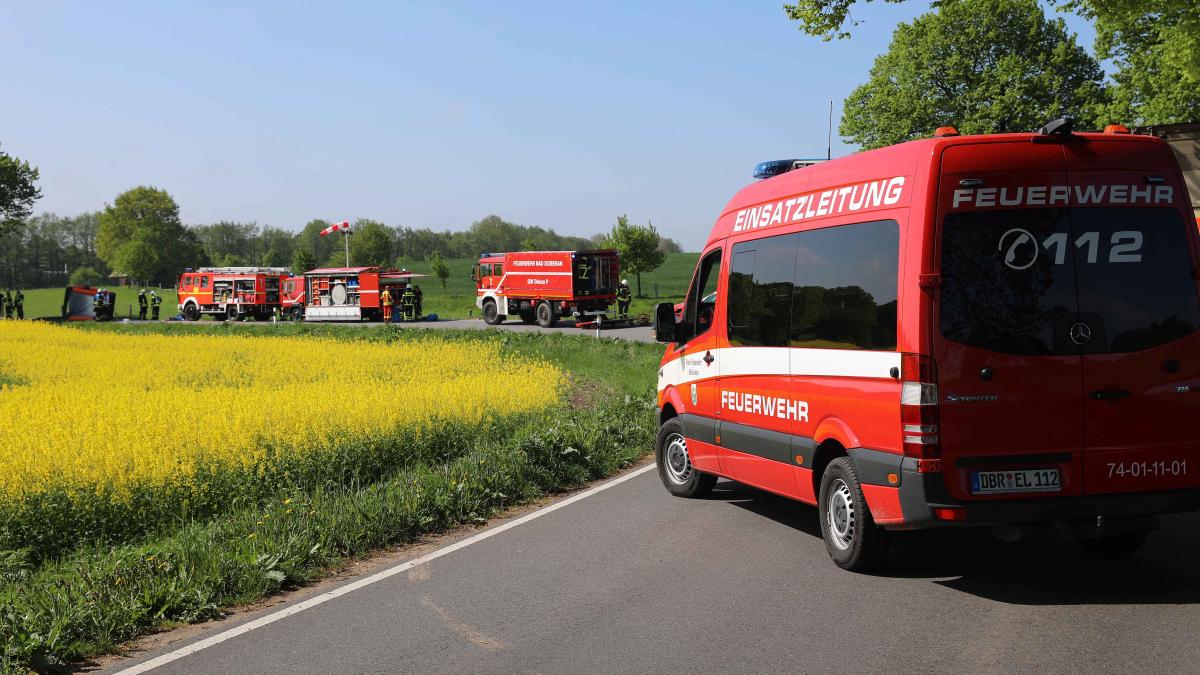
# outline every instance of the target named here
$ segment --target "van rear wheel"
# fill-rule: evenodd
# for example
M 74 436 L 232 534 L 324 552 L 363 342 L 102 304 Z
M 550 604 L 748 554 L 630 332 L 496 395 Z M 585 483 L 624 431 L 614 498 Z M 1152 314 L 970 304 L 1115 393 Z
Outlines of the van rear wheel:
M 852 460 L 847 457 L 840 457 L 829 463 L 822 477 L 818 506 L 819 517 L 823 538 L 830 556 L 839 567 L 852 571 L 867 571 L 878 565 L 886 552 L 886 534 L 874 522 L 862 491 Z
M 688 498 L 698 498 L 707 495 L 716 484 L 716 477 L 696 470 L 692 465 L 687 450 L 687 443 L 683 433 L 682 425 L 678 418 L 672 418 L 663 424 L 659 430 L 656 445 L 656 461 L 661 481 L 672 495 Z
M 196 321 L 201 318 L 201 314 L 197 305 L 190 303 L 184 306 L 183 315 L 186 321 Z

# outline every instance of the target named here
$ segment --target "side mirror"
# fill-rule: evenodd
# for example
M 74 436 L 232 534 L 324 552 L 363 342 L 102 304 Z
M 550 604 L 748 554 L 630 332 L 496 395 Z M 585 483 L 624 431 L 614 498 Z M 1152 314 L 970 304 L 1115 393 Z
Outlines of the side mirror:
M 678 325 L 676 321 L 675 308 L 674 304 L 668 302 L 658 304 L 655 309 L 654 331 L 655 341 L 663 343 L 673 343 L 678 341 Z

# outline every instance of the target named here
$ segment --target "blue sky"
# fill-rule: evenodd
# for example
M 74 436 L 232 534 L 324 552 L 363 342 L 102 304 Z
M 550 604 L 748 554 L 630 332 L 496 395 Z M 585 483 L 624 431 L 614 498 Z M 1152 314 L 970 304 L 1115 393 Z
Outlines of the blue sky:
M 0 146 L 40 167 L 44 196 L 37 208 L 65 215 L 101 208 L 121 191 L 142 183 L 173 193 L 188 224 L 237 219 L 298 230 L 309 219 L 377 218 L 391 225 L 459 229 L 488 214 L 581 236 L 608 229 L 622 212 L 693 248 L 702 244 L 718 211 L 760 160 L 824 155 L 829 99 L 834 99 L 834 156 L 853 151 L 835 136 L 841 99 L 866 78 L 873 59 L 886 48 L 895 24 L 927 10 L 924 2 L 861 5 L 853 40 L 824 43 L 800 34 L 781 10 L 782 2 L 477 2 L 378 3 L 222 2 L 0 2 L 0 92 Z M 1093 37 L 1085 23 L 1065 17 L 1088 49 Z

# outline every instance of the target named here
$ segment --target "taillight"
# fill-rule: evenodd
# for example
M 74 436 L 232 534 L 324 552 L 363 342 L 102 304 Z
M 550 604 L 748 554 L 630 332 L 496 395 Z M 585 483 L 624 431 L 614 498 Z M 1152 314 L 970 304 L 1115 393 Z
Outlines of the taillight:
M 921 459 L 936 459 L 941 457 L 938 406 L 938 393 L 935 361 L 923 355 L 904 353 L 901 359 L 901 426 L 903 450 L 905 456 Z

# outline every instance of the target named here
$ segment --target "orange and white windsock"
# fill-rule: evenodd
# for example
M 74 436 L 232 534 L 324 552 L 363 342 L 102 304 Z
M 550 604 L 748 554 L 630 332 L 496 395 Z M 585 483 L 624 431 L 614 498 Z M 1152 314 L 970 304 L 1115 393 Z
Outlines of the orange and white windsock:
M 348 235 L 350 232 L 350 223 L 346 221 L 336 223 L 332 224 L 320 232 L 320 236 L 325 236 L 338 231 L 345 231 Z

